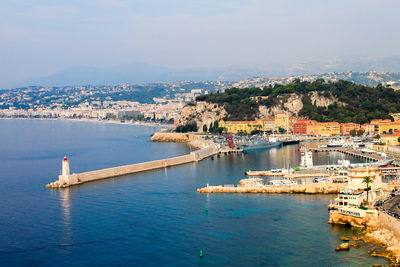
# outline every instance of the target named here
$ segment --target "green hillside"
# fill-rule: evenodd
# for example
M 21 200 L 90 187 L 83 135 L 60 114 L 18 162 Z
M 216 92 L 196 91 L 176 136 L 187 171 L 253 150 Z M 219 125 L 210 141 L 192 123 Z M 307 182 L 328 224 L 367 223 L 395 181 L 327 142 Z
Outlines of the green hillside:
M 326 82 L 321 79 L 311 82 L 301 82 L 299 79 L 292 83 L 285 85 L 278 85 L 261 88 L 250 88 L 242 89 L 234 88 L 228 89 L 223 93 L 215 93 L 206 95 L 198 96 L 195 101 L 204 101 L 223 105 L 228 113 L 226 120 L 253 120 L 258 114 L 260 104 L 269 107 L 281 104 L 277 97 L 283 98 L 289 94 L 297 94 L 301 97 L 304 107 L 299 111 L 299 116 L 319 121 L 330 121 L 347 122 L 366 123 L 375 118 L 392 118 L 387 114 L 392 113 L 400 112 L 400 91 L 396 91 L 389 87 L 385 87 L 379 84 L 375 87 L 370 87 L 343 80 L 335 82 Z M 307 94 L 314 91 L 318 92 L 319 95 L 338 100 L 327 107 L 316 107 Z

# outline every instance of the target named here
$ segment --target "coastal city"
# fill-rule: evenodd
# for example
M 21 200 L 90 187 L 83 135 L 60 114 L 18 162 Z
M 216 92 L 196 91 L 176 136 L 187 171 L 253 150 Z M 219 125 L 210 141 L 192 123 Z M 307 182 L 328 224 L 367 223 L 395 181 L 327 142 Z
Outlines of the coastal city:
M 265 266 L 400 267 L 400 36 L 398 32 L 400 1 L 236 1 L 153 0 L 149 1 L 106 0 L 74 1 L 60 0 L 20 1 L 2 0 L 0 4 L 1 47 L 0 82 L 0 266 Z
M 236 82 L 221 81 L 197 82 L 189 81 L 149 84 L 122 84 L 114 86 L 82 86 L 48 87 L 34 86 L 23 88 L 0 90 L 0 117 L 13 118 L 64 118 L 77 119 L 118 120 L 154 121 L 172 123 L 186 104 L 194 101 L 198 96 L 210 93 L 223 92 L 230 87 L 245 88 L 272 86 L 276 84 L 285 85 L 291 83 L 296 79 L 300 79 L 304 81 L 311 81 L 322 79 L 333 82 L 342 79 L 375 86 L 380 83 L 395 88 L 400 88 L 400 76 L 394 73 L 378 72 L 370 72 L 358 73 L 349 72 L 339 73 L 330 73 L 315 75 L 249 79 Z

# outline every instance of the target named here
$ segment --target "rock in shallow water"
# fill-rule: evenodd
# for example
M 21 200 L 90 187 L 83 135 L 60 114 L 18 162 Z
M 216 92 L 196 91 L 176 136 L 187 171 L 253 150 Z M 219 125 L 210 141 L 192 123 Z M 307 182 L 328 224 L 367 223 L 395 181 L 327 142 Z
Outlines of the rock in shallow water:
M 348 250 L 350 249 L 349 244 L 350 243 L 343 243 L 341 244 L 334 250 L 339 251 L 344 250 Z
M 339 240 L 345 241 L 349 241 L 350 239 L 350 238 L 343 236 L 339 238 L 341 239 Z

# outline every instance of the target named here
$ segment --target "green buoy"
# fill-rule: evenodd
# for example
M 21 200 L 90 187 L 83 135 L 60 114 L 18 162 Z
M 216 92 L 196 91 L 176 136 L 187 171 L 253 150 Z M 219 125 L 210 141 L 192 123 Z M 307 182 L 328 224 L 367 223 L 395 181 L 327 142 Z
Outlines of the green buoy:
M 205 210 L 205 212 L 208 213 L 208 207 L 206 205 Z
M 200 255 L 201 259 L 203 256 L 203 252 L 204 251 L 200 250 Z

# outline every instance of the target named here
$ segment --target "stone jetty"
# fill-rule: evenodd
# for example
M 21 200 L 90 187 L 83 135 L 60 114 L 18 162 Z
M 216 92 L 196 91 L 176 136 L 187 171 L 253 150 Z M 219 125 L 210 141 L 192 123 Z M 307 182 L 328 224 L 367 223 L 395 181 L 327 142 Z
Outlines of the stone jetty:
M 190 146 L 198 148 L 198 150 L 194 151 L 189 154 L 181 156 L 146 162 L 121 166 L 109 168 L 86 172 L 69 174 L 69 166 L 64 162 L 68 162 L 68 158 L 64 158 L 62 175 L 60 175 L 57 181 L 47 184 L 46 187 L 51 188 L 61 188 L 81 184 L 87 182 L 119 176 L 157 169 L 200 161 L 206 158 L 214 155 L 219 152 L 218 147 L 212 142 L 204 140 L 200 137 L 187 134 L 171 133 L 157 133 L 152 137 L 152 141 L 169 142 L 187 142 Z
M 296 193 L 311 194 L 337 194 L 343 184 L 333 183 L 321 183 L 303 184 L 285 185 L 281 186 L 275 185 L 263 185 L 264 180 L 260 178 L 249 178 L 240 180 L 237 187 L 231 186 L 208 186 L 203 188 L 197 189 L 197 192 L 202 193 L 283 193 L 292 194 Z

